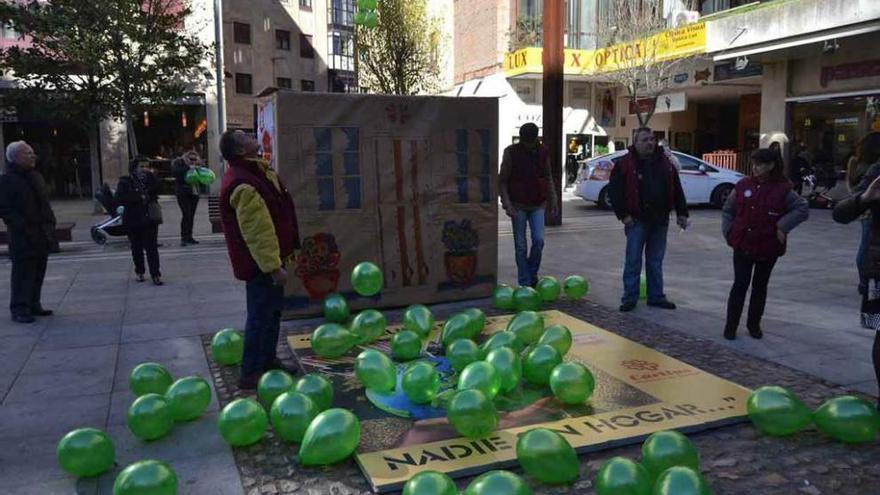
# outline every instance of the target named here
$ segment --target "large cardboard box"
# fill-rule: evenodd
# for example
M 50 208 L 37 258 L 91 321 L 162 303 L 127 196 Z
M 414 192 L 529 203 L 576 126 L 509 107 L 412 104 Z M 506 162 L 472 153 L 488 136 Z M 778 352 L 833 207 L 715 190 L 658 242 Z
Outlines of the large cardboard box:
M 286 182 L 296 203 L 303 249 L 299 252 L 286 289 L 285 317 L 319 314 L 323 297 L 334 292 L 344 294 L 353 308 L 403 306 L 415 303 L 432 303 L 489 296 L 497 280 L 497 99 L 481 98 L 407 97 L 304 93 L 279 91 L 261 100 L 258 110 L 258 138 L 263 152 Z M 351 269 L 360 261 L 372 261 L 383 269 L 385 286 L 380 294 L 365 299 L 352 291 L 350 280 Z

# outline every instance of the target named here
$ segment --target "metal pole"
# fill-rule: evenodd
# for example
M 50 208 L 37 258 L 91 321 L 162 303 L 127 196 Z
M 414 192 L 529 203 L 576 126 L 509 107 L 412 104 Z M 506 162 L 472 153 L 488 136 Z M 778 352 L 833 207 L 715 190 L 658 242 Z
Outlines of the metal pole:
M 222 0 L 214 0 L 214 17 L 215 39 L 215 62 L 216 80 L 218 123 L 218 136 L 222 134 L 226 128 L 225 101 L 224 83 L 225 79 L 223 64 L 223 43 Z
M 543 132 L 544 144 L 549 151 L 550 168 L 556 190 L 557 200 L 556 215 L 550 215 L 548 207 L 545 220 L 546 225 L 553 226 L 561 225 L 562 221 L 563 137 L 563 101 L 564 85 L 563 72 L 564 60 L 563 25 L 565 17 L 565 0 L 544 0 L 543 47 Z

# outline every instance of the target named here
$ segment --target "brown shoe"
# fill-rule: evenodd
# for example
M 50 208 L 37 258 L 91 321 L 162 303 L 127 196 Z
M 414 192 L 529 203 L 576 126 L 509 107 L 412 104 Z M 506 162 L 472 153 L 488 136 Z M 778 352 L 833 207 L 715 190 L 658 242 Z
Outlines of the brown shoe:
M 238 386 L 239 390 L 256 390 L 257 386 L 260 376 L 259 374 L 252 374 L 243 376 L 239 379 Z

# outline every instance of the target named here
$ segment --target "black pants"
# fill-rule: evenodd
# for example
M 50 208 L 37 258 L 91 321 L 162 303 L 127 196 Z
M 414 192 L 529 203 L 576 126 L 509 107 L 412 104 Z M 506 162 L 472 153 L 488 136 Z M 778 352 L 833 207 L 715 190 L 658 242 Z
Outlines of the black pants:
M 48 254 L 30 254 L 26 256 L 12 256 L 11 285 L 10 312 L 14 315 L 28 315 L 41 308 L 41 291 L 46 271 Z
M 190 194 L 177 194 L 177 201 L 182 213 L 181 224 L 181 240 L 185 241 L 193 238 L 193 232 L 194 218 L 199 200 L 199 196 Z
M 283 287 L 276 285 L 270 275 L 263 273 L 246 283 L 247 315 L 244 340 L 244 350 L 241 374 L 245 376 L 263 373 L 270 362 L 276 358 L 276 351 L 280 330 L 280 324 L 284 293 Z
M 769 279 L 777 258 L 772 258 L 764 260 L 756 260 L 739 251 L 734 251 L 734 268 L 735 280 L 730 292 L 728 303 L 726 327 L 735 330 L 739 324 L 745 301 L 746 294 L 751 284 L 751 294 L 746 327 L 751 328 L 759 326 L 765 308 Z
M 151 277 L 157 277 L 161 275 L 160 270 L 157 238 L 158 234 L 158 225 L 154 224 L 148 224 L 129 228 L 128 236 L 131 246 L 133 261 L 135 265 L 135 272 L 140 275 L 145 273 L 144 258 L 145 252 L 149 268 Z

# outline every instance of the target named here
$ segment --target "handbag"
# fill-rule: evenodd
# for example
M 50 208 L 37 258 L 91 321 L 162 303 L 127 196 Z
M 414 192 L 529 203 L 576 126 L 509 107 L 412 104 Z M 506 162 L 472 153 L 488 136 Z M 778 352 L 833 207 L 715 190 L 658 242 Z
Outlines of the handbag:
M 163 218 L 162 211 L 161 207 L 157 201 L 151 201 L 147 203 L 147 216 L 150 221 L 158 225 L 163 223 Z

